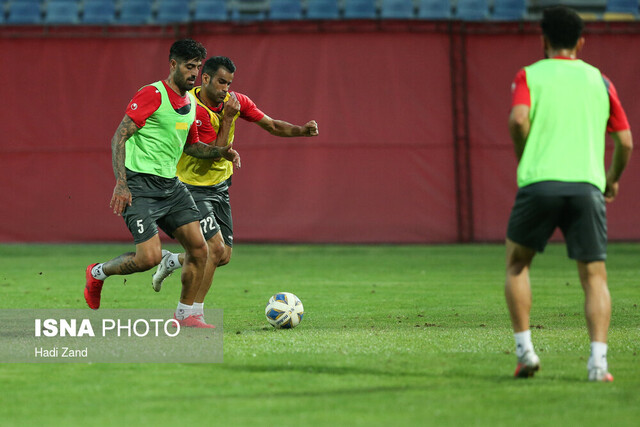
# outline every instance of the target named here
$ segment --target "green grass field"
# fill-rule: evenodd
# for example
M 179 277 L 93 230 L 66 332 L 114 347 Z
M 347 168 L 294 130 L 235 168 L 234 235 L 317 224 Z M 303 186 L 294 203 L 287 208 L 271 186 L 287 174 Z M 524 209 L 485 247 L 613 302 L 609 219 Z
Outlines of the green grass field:
M 640 244 L 610 244 L 608 268 L 613 310 L 609 344 L 609 365 L 616 382 L 608 384 L 586 382 L 589 345 L 583 314 L 583 296 L 574 263 L 566 258 L 564 245 L 552 245 L 534 263 L 532 274 L 534 305 L 532 313 L 533 340 L 542 361 L 542 370 L 531 380 L 512 379 L 515 366 L 514 345 L 503 295 L 503 247 L 496 245 L 410 246 L 288 246 L 238 244 L 231 264 L 218 270 L 206 307 L 224 308 L 224 364 L 0 364 L 0 422 L 3 426 L 200 425 L 231 426 L 341 426 L 460 425 L 583 426 L 590 425 L 637 426 L 640 418 Z M 0 250 L 0 308 L 83 308 L 84 267 L 89 263 L 106 260 L 133 248 L 129 245 L 1 245 Z M 150 289 L 151 272 L 108 279 L 103 290 L 102 308 L 175 308 L 179 293 L 179 278 L 174 274 L 159 294 Z M 267 298 L 280 290 L 298 294 L 305 306 L 305 319 L 294 330 L 273 330 L 263 317 Z

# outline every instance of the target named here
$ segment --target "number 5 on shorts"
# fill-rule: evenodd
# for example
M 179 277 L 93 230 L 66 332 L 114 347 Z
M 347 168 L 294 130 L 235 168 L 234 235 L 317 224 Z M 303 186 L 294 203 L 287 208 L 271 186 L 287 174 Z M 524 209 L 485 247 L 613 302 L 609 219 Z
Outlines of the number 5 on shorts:
M 137 219 L 136 224 L 138 228 L 138 233 L 141 234 L 144 232 L 144 226 L 142 222 L 144 220 L 138 220 Z

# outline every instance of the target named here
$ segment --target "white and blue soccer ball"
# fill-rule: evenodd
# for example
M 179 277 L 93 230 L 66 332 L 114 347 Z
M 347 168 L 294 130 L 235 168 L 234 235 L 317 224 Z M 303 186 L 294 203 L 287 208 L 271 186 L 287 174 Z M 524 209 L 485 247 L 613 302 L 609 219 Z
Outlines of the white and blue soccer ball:
M 276 328 L 290 329 L 295 327 L 302 321 L 304 313 L 303 304 L 297 296 L 288 292 L 281 292 L 272 296 L 267 303 L 265 310 L 265 314 L 268 322 Z

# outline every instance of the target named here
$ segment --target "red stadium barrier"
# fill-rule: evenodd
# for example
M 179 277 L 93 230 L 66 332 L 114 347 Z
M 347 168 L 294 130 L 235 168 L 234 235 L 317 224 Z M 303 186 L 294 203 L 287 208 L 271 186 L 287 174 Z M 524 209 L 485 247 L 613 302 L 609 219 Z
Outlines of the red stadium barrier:
M 506 126 L 510 102 L 510 82 L 519 68 L 539 59 L 542 49 L 535 24 L 377 23 L 322 24 L 203 25 L 179 28 L 176 34 L 157 27 L 140 33 L 135 29 L 101 30 L 77 28 L 51 30 L 0 28 L 0 49 L 7 63 L 2 69 L 3 131 L 0 137 L 0 176 L 5 196 L 0 206 L 0 242 L 80 242 L 132 240 L 122 220 L 112 214 L 108 206 L 114 184 L 109 143 L 131 97 L 141 85 L 166 78 L 168 49 L 175 37 L 188 35 L 204 43 L 210 54 L 230 56 L 238 67 L 232 88 L 247 95 L 269 116 L 300 124 L 314 118 L 319 124 L 319 138 L 285 139 L 271 136 L 252 123 L 238 122 L 235 146 L 243 157 L 243 168 L 235 173 L 231 195 L 237 241 L 283 242 L 440 243 L 467 241 L 502 241 L 515 190 L 515 161 Z M 590 26 L 583 58 L 601 69 L 614 81 L 633 128 L 640 118 L 640 101 L 633 94 L 640 57 L 625 53 L 639 51 L 640 27 L 633 24 Z M 640 208 L 635 186 L 640 180 L 640 169 L 631 164 L 622 181 L 620 197 L 609 209 L 611 240 L 640 240 L 635 214 Z

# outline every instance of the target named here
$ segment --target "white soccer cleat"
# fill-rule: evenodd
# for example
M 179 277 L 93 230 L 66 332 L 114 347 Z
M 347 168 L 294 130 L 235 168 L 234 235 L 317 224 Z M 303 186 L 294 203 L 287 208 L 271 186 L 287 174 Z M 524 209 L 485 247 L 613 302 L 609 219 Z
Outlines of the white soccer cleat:
M 514 374 L 514 377 L 519 378 L 526 378 L 533 377 L 535 373 L 540 369 L 540 360 L 533 350 L 528 350 L 520 357 L 518 357 L 518 362 L 517 367 Z
M 164 280 L 172 274 L 174 270 L 170 270 L 167 264 L 168 258 L 173 254 L 169 251 L 163 249 L 161 262 L 159 263 L 157 271 L 153 274 L 152 279 L 152 287 L 156 292 L 160 292 Z
M 598 382 L 613 382 L 614 380 L 613 376 L 606 369 L 598 367 L 594 367 L 589 369 L 588 380 Z

